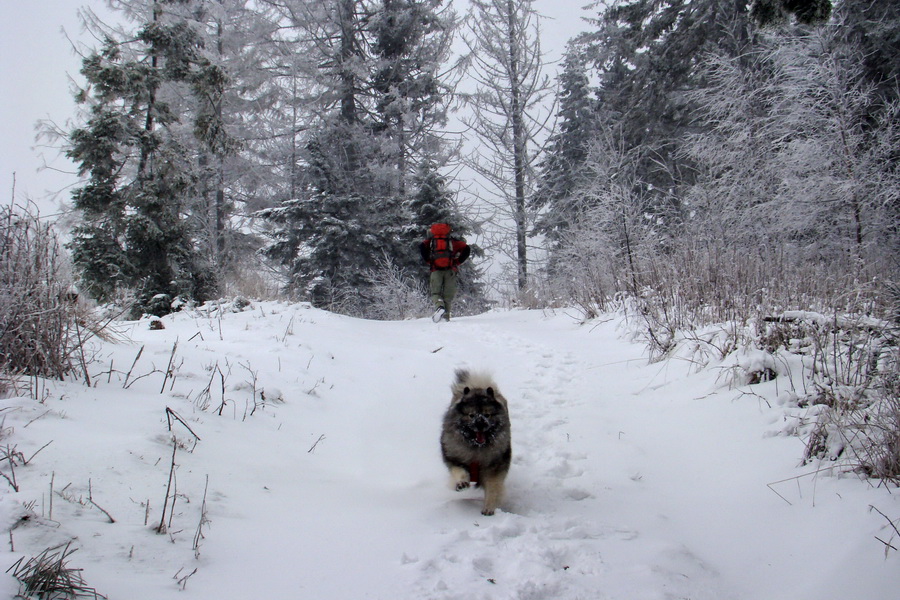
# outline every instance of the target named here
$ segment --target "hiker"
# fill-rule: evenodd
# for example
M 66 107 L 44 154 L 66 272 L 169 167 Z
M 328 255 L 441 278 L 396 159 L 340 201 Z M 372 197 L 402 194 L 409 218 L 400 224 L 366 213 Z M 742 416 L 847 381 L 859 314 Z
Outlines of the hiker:
M 457 288 L 458 267 L 469 257 L 470 249 L 464 238 L 451 234 L 451 225 L 444 223 L 432 224 L 430 231 L 430 236 L 420 243 L 420 252 L 423 259 L 431 268 L 429 287 L 432 300 L 436 308 L 433 319 L 436 323 L 442 319 L 449 321 L 451 312 L 451 304 Z

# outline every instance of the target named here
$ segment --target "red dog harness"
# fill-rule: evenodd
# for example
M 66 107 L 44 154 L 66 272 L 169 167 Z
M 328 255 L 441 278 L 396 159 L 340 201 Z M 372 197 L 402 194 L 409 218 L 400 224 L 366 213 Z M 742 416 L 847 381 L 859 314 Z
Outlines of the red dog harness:
M 469 464 L 470 483 L 477 486 L 480 482 L 480 464 L 478 461 L 474 461 Z

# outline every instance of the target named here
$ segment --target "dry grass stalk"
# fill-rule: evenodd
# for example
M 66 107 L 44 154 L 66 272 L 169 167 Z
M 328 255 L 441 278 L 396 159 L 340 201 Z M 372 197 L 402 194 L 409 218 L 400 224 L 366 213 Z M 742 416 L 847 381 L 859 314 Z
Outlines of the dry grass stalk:
M 68 559 L 76 550 L 71 548 L 71 542 L 44 551 L 39 555 L 26 561 L 22 558 L 11 566 L 8 570 L 20 583 L 21 587 L 19 597 L 52 600 L 105 599 L 106 597 L 86 585 L 79 569 L 70 568 L 67 564 Z

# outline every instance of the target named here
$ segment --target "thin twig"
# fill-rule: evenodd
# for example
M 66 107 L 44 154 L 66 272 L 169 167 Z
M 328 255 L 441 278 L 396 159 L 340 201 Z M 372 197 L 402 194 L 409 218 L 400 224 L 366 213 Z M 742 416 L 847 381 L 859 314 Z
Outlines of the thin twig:
M 109 512 L 100 506 L 93 500 L 92 495 L 92 483 L 90 479 L 89 480 L 88 502 L 93 506 L 102 512 L 108 518 L 110 523 L 116 523 L 115 519 L 111 516 Z
M 326 439 L 324 434 L 321 434 L 314 444 L 312 445 L 308 451 L 308 453 L 313 453 L 319 443 L 325 439 Z
M 126 375 L 125 380 L 123 384 L 123 388 L 128 388 L 128 382 L 133 370 L 134 369 L 144 350 L 144 346 L 141 347 L 134 360 L 129 370 Z
M 16 479 L 15 472 L 15 462 L 13 458 L 16 453 L 14 449 L 11 449 L 7 444 L 6 451 L 6 458 L 8 461 L 10 466 L 11 472 L 10 476 L 8 476 L 0 470 L 0 475 L 8 482 L 15 492 L 20 492 Z
M 157 533 L 163 534 L 166 530 L 165 521 L 166 523 L 166 510 L 169 503 L 169 498 L 172 490 L 175 468 L 175 461 L 177 449 L 177 442 L 173 435 L 173 450 L 167 487 L 164 503 L 159 526 L 156 529 Z M 174 499 L 172 511 L 174 511 Z
M 168 364 L 164 377 L 164 379 L 160 391 L 160 395 L 164 392 L 166 384 L 170 375 L 174 376 L 172 372 L 173 364 L 178 343 L 178 339 L 177 338 L 173 345 Z
M 136 377 L 128 383 L 125 387 L 125 389 L 129 389 L 131 385 L 143 378 L 147 377 L 160 371 L 154 368 L 153 370 L 145 374 Z
M 179 578 L 180 573 L 184 569 L 180 569 L 173 578 L 177 581 L 178 585 L 181 586 L 183 592 L 185 590 L 188 579 L 198 571 L 196 567 L 192 572 L 184 576 Z
M 173 420 L 178 422 L 182 424 L 194 437 L 198 441 L 202 440 L 191 428 L 182 417 L 181 417 L 170 408 L 166 406 L 166 412 L 168 424 L 168 428 L 171 433 L 172 430 Z
M 52 441 L 48 442 L 33 453 L 29 459 L 25 460 L 23 458 L 23 464 L 27 465 L 33 460 L 35 456 L 48 446 L 53 443 L 53 439 Z
M 769 489 L 789 504 L 793 506 L 794 505 L 772 487 L 773 486 L 792 481 L 797 481 L 799 487 L 799 480 L 805 477 L 814 476 L 826 471 L 830 471 L 834 469 L 834 465 L 807 473 L 784 479 L 766 484 Z
M 195 554 L 195 558 L 199 558 L 199 553 L 200 541 L 205 538 L 202 532 L 203 526 L 209 523 L 207 508 L 207 495 L 208 489 L 209 477 L 207 474 L 203 498 L 201 505 L 201 511 L 200 520 L 194 537 L 193 548 Z
M 77 348 L 79 352 L 79 358 L 85 378 L 85 383 L 87 387 L 91 387 L 91 381 L 84 352 L 84 348 L 86 341 L 82 339 L 81 333 L 81 329 L 78 318 L 74 319 L 77 342 Z
M 23 426 L 23 429 L 26 428 L 33 423 L 38 420 L 45 416 L 51 412 L 51 410 L 48 410 L 36 417 L 31 420 Z
M 895 533 L 891 535 L 891 540 L 892 542 L 895 535 L 900 537 L 900 530 L 896 524 L 886 515 L 876 507 L 874 505 L 870 505 L 870 509 L 876 512 L 886 520 Z M 885 553 L 887 554 L 889 549 L 893 549 L 895 552 L 899 549 L 892 544 L 881 539 L 877 536 L 874 538 L 885 545 Z
M 221 396 L 222 398 L 220 406 L 218 410 L 218 415 L 221 416 L 225 407 L 227 402 L 225 395 L 225 376 L 221 369 L 217 363 L 216 368 L 219 372 L 221 384 Z

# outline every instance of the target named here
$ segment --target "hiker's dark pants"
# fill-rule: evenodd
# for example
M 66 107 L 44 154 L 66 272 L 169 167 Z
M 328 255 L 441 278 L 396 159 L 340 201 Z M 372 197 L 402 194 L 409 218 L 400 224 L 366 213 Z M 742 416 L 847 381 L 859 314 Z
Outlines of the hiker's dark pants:
M 430 277 L 430 290 L 432 301 L 436 308 L 443 307 L 449 315 L 451 308 L 451 303 L 455 295 L 457 288 L 457 272 L 451 269 L 444 269 L 432 271 Z

